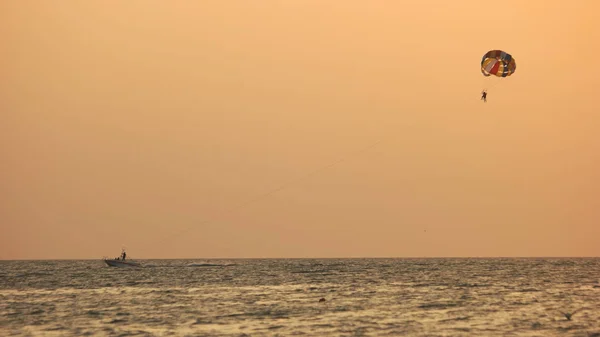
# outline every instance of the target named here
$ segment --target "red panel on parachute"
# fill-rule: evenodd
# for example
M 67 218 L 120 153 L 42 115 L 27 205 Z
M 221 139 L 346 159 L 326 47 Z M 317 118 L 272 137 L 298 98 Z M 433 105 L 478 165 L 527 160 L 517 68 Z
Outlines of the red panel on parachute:
M 499 67 L 501 62 L 497 61 L 494 64 L 494 65 L 489 72 L 491 74 L 495 74 L 493 75 L 497 74 Z

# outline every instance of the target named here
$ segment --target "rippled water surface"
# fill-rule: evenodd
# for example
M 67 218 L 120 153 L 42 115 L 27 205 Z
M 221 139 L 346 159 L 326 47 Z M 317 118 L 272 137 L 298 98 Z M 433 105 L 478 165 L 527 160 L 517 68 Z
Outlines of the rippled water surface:
M 0 261 L 0 335 L 31 336 L 118 336 L 142 335 L 171 336 L 565 336 L 600 337 L 600 259 L 312 259 L 192 261 L 188 260 L 142 260 L 143 268 L 115 268 L 106 266 L 102 261 Z M 569 321 L 566 316 L 576 310 Z

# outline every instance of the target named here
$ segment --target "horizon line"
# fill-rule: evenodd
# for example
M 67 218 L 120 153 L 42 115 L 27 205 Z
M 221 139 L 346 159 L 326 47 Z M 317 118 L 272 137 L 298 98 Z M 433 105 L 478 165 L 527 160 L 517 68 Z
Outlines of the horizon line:
M 433 256 L 429 257 L 425 256 L 409 256 L 405 257 L 192 257 L 164 258 L 134 258 L 129 260 L 314 260 L 316 259 L 321 260 L 346 259 L 344 260 L 357 259 L 555 259 L 578 258 L 600 258 L 600 256 Z M 40 258 L 18 259 L 6 259 L 0 258 L 0 261 L 81 261 L 104 260 L 104 258 Z

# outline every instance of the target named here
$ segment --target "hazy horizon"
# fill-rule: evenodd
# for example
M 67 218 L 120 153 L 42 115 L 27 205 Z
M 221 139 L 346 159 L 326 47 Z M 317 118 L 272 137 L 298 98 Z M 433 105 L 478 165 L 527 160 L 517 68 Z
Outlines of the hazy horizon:
M 0 260 L 45 259 L 91 259 L 117 256 L 124 245 L 132 258 L 272 258 L 407 257 L 600 257 L 600 151 L 598 94 L 600 71 L 594 60 L 600 49 L 599 1 L 533 1 L 503 5 L 468 0 L 452 2 L 442 0 L 257 2 L 71 1 L 9 1 L 0 2 L 0 36 L 4 47 L 0 57 L 1 166 L 0 177 Z M 492 49 L 502 49 L 516 58 L 516 72 L 508 78 L 485 78 L 480 71 L 481 56 Z M 489 89 L 487 104 L 479 99 L 483 88 Z
M 446 260 L 458 259 L 456 260 L 473 259 L 491 260 L 498 259 L 573 259 L 598 259 L 598 256 L 487 256 L 483 257 L 477 256 L 445 256 L 441 257 L 431 256 L 426 257 L 414 256 L 400 256 L 396 257 L 392 256 L 350 257 L 317 257 L 249 257 L 187 257 L 165 258 L 156 257 L 132 258 L 127 255 L 127 259 L 143 261 L 144 260 L 157 260 L 208 261 L 222 261 L 245 260 L 370 260 L 417 260 L 421 259 L 425 260 L 448 259 Z M 107 255 L 109 256 L 82 258 L 77 259 L 71 258 L 54 258 L 8 259 L 0 259 L 2 261 L 92 261 L 99 260 L 101 263 L 104 258 L 112 259 L 117 258 L 120 254 Z

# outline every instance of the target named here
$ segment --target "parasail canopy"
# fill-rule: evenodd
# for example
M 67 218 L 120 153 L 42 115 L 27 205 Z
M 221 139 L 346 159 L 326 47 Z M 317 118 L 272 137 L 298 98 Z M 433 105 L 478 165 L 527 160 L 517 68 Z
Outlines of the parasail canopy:
M 515 72 L 516 68 L 516 63 L 514 58 L 509 54 L 501 50 L 491 50 L 486 53 L 483 57 L 481 63 L 481 71 L 484 76 L 489 76 L 493 75 L 499 77 L 506 77 L 511 75 Z

